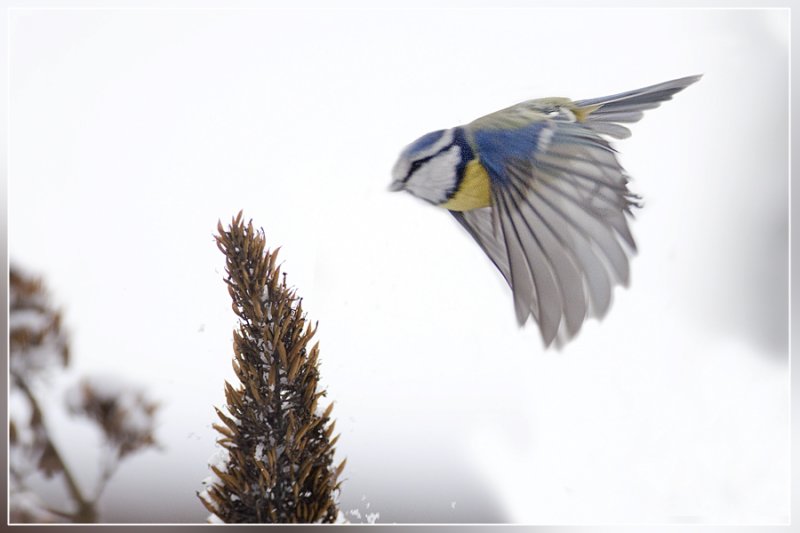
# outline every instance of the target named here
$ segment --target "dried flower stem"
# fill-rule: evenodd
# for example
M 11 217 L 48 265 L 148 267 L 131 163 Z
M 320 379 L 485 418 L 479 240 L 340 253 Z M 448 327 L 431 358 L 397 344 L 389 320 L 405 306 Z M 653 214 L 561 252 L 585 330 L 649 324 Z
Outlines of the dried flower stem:
M 110 386 L 105 382 L 91 382 L 84 378 L 79 394 L 71 394 L 77 401 L 68 403 L 72 413 L 87 416 L 100 426 L 114 458 L 102 467 L 102 476 L 92 498 L 81 489 L 45 422 L 45 417 L 36 391 L 48 392 L 40 387 L 54 369 L 67 367 L 70 359 L 68 338 L 61 328 L 61 313 L 52 308 L 40 279 L 28 276 L 12 266 L 9 273 L 9 391 L 24 400 L 28 408 L 19 412 L 9 412 L 10 459 L 9 463 L 10 497 L 15 498 L 9 506 L 11 522 L 51 522 L 64 519 L 74 523 L 92 523 L 97 521 L 97 501 L 123 455 L 156 445 L 152 434 L 157 404 L 148 400 L 143 393 L 130 394 L 117 384 Z M 29 487 L 27 480 L 35 470 L 49 477 L 62 476 L 66 489 L 67 505 L 73 508 L 71 512 L 54 509 Z
M 323 412 L 317 405 L 325 391 L 317 391 L 319 344 L 308 347 L 316 329 L 307 322 L 301 303 L 294 290 L 289 288 L 277 265 L 277 251 L 266 250 L 263 231 L 254 231 L 251 221 L 245 226 L 240 212 L 227 229 L 218 224 L 217 245 L 226 257 L 226 279 L 234 313 L 239 317 L 239 327 L 234 332 L 234 370 L 239 381 L 238 387 L 224 383 L 228 415 L 216 409 L 222 423 L 213 425 L 221 435 L 218 442 L 228 452 L 225 465 L 210 467 L 217 478 L 201 495 L 201 500 L 210 512 L 226 523 L 257 522 L 286 523 L 334 522 L 339 512 L 333 495 L 341 486 L 337 480 L 344 466 L 332 467 L 335 442 L 339 436 L 331 438 L 335 424 L 330 419 L 332 404 Z
M 75 523 L 94 523 L 97 519 L 97 514 L 94 502 L 85 498 L 71 471 L 53 442 L 46 427 L 41 409 L 35 395 L 24 380 L 16 379 L 15 384 L 26 397 L 33 412 L 33 417 L 37 419 L 37 423 L 44 446 L 43 459 L 51 464 L 46 468 L 51 471 L 57 471 L 62 474 L 71 498 L 76 507 L 75 511 L 71 513 L 54 509 L 46 509 L 52 513 L 64 517 Z

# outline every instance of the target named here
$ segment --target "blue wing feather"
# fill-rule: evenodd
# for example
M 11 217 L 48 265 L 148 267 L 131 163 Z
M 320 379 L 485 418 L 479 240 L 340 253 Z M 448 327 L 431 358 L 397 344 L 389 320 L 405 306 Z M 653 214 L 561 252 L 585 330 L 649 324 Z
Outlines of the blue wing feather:
M 540 135 L 546 126 L 546 122 L 537 122 L 521 128 L 509 129 L 481 129 L 474 131 L 473 138 L 478 150 L 481 163 L 487 171 L 491 179 L 499 185 L 507 185 L 508 175 L 506 167 L 510 162 L 529 160 L 539 140 Z
M 628 226 L 628 217 L 637 200 L 627 187 L 629 178 L 617 159 L 616 152 L 603 135 L 619 138 L 628 136 L 630 131 L 619 123 L 637 122 L 646 110 L 654 108 L 700 78 L 693 76 L 611 96 L 573 102 L 566 99 L 531 100 L 481 118 L 463 127 L 476 155 L 490 178 L 492 207 L 453 213 L 499 269 L 512 289 L 518 321 L 522 326 L 531 315 L 538 324 L 546 345 L 556 338 L 560 341 L 575 335 L 588 315 L 603 316 L 610 305 L 613 284 L 627 284 L 629 273 L 629 257 L 635 250 L 635 243 Z
M 472 136 L 477 154 L 491 180 L 494 202 L 490 212 L 498 221 L 493 230 L 488 215 L 472 221 L 468 212 L 458 217 L 503 273 L 512 289 L 518 321 L 522 326 L 531 316 L 538 324 L 546 345 L 559 335 L 566 338 L 576 335 L 589 312 L 602 317 L 610 304 L 612 280 L 626 284 L 628 277 L 628 255 L 619 243 L 620 238 L 634 247 L 625 216 L 630 211 L 631 196 L 627 188 L 627 179 L 609 144 L 595 133 L 578 124 L 545 119 L 521 128 L 505 129 L 488 128 L 475 130 Z M 497 255 L 505 254 L 501 269 Z

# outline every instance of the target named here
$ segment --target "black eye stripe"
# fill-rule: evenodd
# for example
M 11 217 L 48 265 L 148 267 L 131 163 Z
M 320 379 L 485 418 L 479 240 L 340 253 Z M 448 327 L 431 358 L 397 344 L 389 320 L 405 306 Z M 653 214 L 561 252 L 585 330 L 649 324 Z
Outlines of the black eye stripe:
M 466 140 L 463 128 L 456 128 L 454 132 L 454 137 L 452 142 L 435 153 L 420 159 L 413 161 L 406 176 L 402 179 L 402 183 L 406 183 L 415 172 L 425 163 L 455 146 L 460 148 L 461 161 L 459 163 L 457 168 L 458 182 L 455 187 L 460 186 L 466 164 L 473 158 L 474 154 L 471 148 Z
M 430 160 L 441 152 L 441 151 L 430 156 L 417 160 L 413 161 L 407 174 L 403 179 L 403 183 L 406 183 L 410 178 L 422 165 Z
M 425 162 L 426 162 L 431 159 L 432 156 L 421 160 L 416 160 L 412 162 L 410 170 L 410 173 L 412 173 L 419 169 L 423 164 Z
M 425 163 L 429 161 L 435 157 L 445 152 L 458 143 L 452 142 L 441 149 L 435 153 L 420 159 L 413 161 L 407 174 L 401 182 L 406 183 L 415 172 Z

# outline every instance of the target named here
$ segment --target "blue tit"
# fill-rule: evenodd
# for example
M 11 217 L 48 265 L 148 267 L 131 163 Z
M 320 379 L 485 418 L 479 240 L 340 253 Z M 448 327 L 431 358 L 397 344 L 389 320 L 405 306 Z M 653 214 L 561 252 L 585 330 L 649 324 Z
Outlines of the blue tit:
M 537 322 L 546 347 L 557 337 L 562 342 L 576 335 L 587 316 L 604 317 L 611 301 L 612 288 L 617 284 L 627 285 L 629 277 L 629 257 L 637 248 L 626 220 L 638 199 L 627 187 L 629 177 L 623 169 L 608 138 L 622 139 L 630 136 L 630 130 L 622 124 L 638 122 L 644 113 L 699 80 L 701 76 L 691 76 L 615 95 L 576 101 L 565 98 L 548 98 L 525 101 L 457 127 L 425 134 L 403 150 L 393 170 L 392 191 L 404 190 L 421 199 L 448 210 L 486 253 L 511 287 L 517 321 L 522 327 L 531 316 Z

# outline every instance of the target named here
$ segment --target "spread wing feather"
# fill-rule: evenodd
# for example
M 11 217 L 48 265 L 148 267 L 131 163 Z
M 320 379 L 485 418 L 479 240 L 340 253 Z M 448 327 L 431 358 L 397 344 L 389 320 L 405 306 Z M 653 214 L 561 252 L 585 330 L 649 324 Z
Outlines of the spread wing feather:
M 628 177 L 617 159 L 615 150 L 601 134 L 622 139 L 631 133 L 618 123 L 638 122 L 645 110 L 654 108 L 700 78 L 694 76 L 608 97 L 566 103 L 550 99 L 529 101 L 472 122 L 472 143 L 491 180 L 492 207 L 452 213 L 478 243 L 511 286 L 518 323 L 522 326 L 530 316 L 537 322 L 546 346 L 556 338 L 570 338 L 577 333 L 588 315 L 603 316 L 609 307 L 613 284 L 627 284 L 629 277 L 629 256 L 636 248 L 626 220 L 636 202 L 627 187 Z M 519 119 L 527 115 L 531 122 L 522 126 Z M 509 117 L 508 127 L 503 127 L 505 116 Z M 583 121 L 577 122 L 575 116 L 583 116 Z
M 631 196 L 626 187 L 627 178 L 604 140 L 579 126 L 553 121 L 546 126 L 553 132 L 548 149 L 525 160 L 497 161 L 484 166 L 504 169 L 504 176 L 492 176 L 493 207 L 453 214 L 470 233 L 496 265 L 512 288 L 517 319 L 522 326 L 531 315 L 538 324 L 545 344 L 550 344 L 560 331 L 567 338 L 576 335 L 589 312 L 602 317 L 610 305 L 612 280 L 625 283 L 628 279 L 628 255 L 619 242 L 621 237 L 633 250 L 633 241 L 625 217 L 631 206 Z
M 630 130 L 617 123 L 633 123 L 639 121 L 643 116 L 643 111 L 656 108 L 663 102 L 671 99 L 673 95 L 699 80 L 702 76 L 691 76 L 669 81 L 636 90 L 603 97 L 576 101 L 574 105 L 578 108 L 591 108 L 598 105 L 598 109 L 588 114 L 585 122 L 586 126 L 599 133 L 622 139 L 630 136 Z
M 486 168 L 503 169 L 503 176 L 492 176 L 492 207 L 453 214 L 492 260 L 512 288 L 517 319 L 522 326 L 531 315 L 538 324 L 545 343 L 549 345 L 560 331 L 568 338 L 577 334 L 589 311 L 601 317 L 610 305 L 612 280 L 627 283 L 629 274 L 627 254 L 619 240 L 634 246 L 625 215 L 630 210 L 631 196 L 626 187 L 627 178 L 607 144 L 595 134 L 586 135 L 586 129 L 576 125 L 552 121 L 546 127 L 552 131 L 548 149 L 538 154 L 533 148 L 530 159 L 493 161 L 485 164 Z M 478 150 L 482 158 L 494 156 L 481 152 L 479 143 Z
M 492 208 L 487 207 L 468 211 L 449 211 L 454 217 L 470 234 L 496 266 L 507 282 L 511 285 L 510 267 L 508 261 L 508 255 L 504 244 L 498 238 L 497 234 L 493 229 L 493 221 Z

